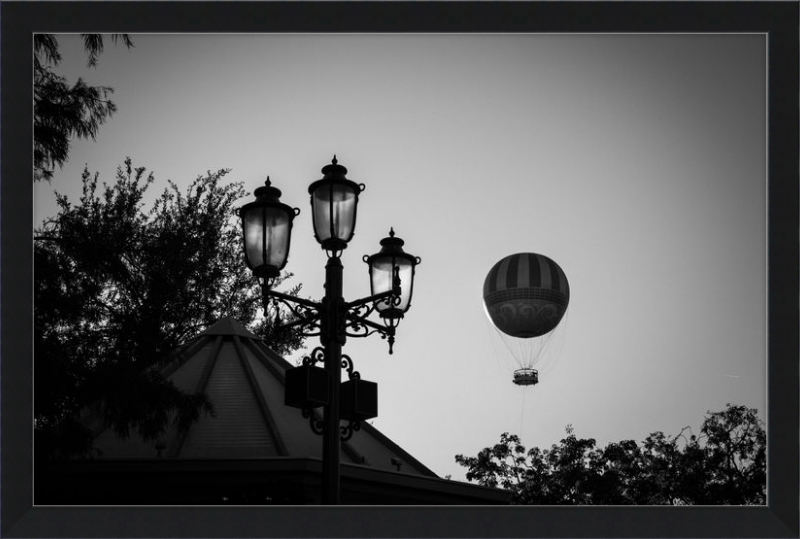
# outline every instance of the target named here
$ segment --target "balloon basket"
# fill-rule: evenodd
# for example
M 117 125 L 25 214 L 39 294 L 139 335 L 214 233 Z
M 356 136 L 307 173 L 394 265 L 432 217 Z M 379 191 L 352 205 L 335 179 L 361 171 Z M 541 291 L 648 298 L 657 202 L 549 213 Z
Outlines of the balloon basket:
M 515 371 L 513 375 L 513 380 L 514 384 L 523 386 L 534 385 L 538 383 L 538 370 L 529 368 L 523 368 Z

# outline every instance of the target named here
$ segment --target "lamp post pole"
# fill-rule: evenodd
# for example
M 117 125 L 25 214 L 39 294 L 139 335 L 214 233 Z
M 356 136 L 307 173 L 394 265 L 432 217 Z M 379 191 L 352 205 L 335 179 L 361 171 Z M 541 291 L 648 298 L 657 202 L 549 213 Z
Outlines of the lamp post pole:
M 326 267 L 325 296 L 323 302 L 327 323 L 322 326 L 321 344 L 325 347 L 325 368 L 328 374 L 328 403 L 324 408 L 323 455 L 323 503 L 333 505 L 339 504 L 340 482 L 340 394 L 342 351 L 345 339 L 344 333 L 339 329 L 343 321 L 340 320 L 342 303 L 343 266 L 339 257 L 329 257 Z
M 369 268 L 372 295 L 346 304 L 343 297 L 341 254 L 352 237 L 355 225 L 358 196 L 365 186 L 346 179 L 347 168 L 339 165 L 334 155 L 333 162 L 322 169 L 324 177 L 309 186 L 315 237 L 328 255 L 324 297 L 321 303 L 294 297 L 270 289 L 287 262 L 293 219 L 300 211 L 280 202 L 281 191 L 272 186 L 268 176 L 265 186 L 255 189 L 256 200 L 240 208 L 246 264 L 261 281 L 265 311 L 270 300 L 283 302 L 292 312 L 295 318 L 281 328 L 300 327 L 304 336 L 320 336 L 321 346 L 303 359 L 302 365 L 287 370 L 285 376 L 285 404 L 301 409 L 313 432 L 323 435 L 322 454 L 322 501 L 326 504 L 338 504 L 340 499 L 340 444 L 350 439 L 363 420 L 377 416 L 377 384 L 360 379 L 359 373 L 354 371 L 352 359 L 341 353 L 347 337 L 366 337 L 376 332 L 388 341 L 391 355 L 396 327 L 410 306 L 415 267 L 422 260 L 403 251 L 403 240 L 394 237 L 394 229 L 381 242 L 381 252 L 362 258 Z M 367 319 L 374 311 L 380 314 L 383 325 Z M 342 370 L 346 365 L 349 381 L 341 383 Z M 323 407 L 323 417 L 321 422 L 312 410 Z M 313 366 L 319 362 L 325 363 L 323 369 Z

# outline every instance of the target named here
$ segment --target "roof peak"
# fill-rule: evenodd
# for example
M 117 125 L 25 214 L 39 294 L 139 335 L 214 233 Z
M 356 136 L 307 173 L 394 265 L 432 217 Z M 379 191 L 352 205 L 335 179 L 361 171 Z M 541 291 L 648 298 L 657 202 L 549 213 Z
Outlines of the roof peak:
M 200 333 L 199 335 L 213 335 L 232 336 L 234 335 L 248 338 L 256 340 L 261 340 L 261 338 L 251 332 L 237 320 L 231 317 L 226 317 L 221 319 Z

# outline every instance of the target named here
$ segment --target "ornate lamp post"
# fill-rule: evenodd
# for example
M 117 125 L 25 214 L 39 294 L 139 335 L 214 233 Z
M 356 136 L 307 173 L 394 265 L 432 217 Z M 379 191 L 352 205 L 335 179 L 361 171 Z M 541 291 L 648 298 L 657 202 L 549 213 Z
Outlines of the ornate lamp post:
M 342 265 L 340 257 L 354 233 L 358 198 L 365 186 L 345 178 L 348 169 L 338 164 L 335 155 L 331 163 L 322 169 L 323 178 L 309 185 L 315 237 L 327 254 L 325 295 L 321 302 L 310 301 L 273 291 L 270 287 L 288 260 L 292 222 L 300 210 L 279 202 L 281 191 L 272 186 L 268 177 L 265 185 L 255 190 L 256 200 L 239 209 L 243 229 L 245 258 L 248 266 L 261 281 L 265 304 L 271 298 L 287 305 L 298 319 L 282 327 L 300 326 L 305 336 L 319 336 L 321 344 L 302 360 L 304 365 L 287 370 L 285 403 L 302 409 L 315 433 L 323 435 L 323 503 L 338 504 L 340 489 L 340 444 L 360 428 L 360 421 L 377 416 L 377 384 L 360 379 L 351 359 L 341 353 L 347 337 L 365 337 L 377 332 L 388 341 L 391 355 L 397 325 L 410 306 L 415 268 L 422 260 L 403 251 L 403 240 L 396 238 L 393 230 L 381 242 L 381 252 L 363 258 L 369 268 L 372 295 L 347 303 L 342 296 Z M 368 318 L 373 311 L 378 311 L 382 325 Z M 312 410 L 319 407 L 325 410 L 321 422 Z M 347 369 L 349 381 L 341 382 L 342 367 Z M 324 368 L 315 367 L 315 363 L 324 363 Z

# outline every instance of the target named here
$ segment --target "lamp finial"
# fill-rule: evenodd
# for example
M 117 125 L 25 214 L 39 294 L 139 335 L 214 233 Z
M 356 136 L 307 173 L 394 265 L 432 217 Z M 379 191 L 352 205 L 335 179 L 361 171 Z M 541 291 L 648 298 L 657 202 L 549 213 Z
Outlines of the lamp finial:
M 334 165 L 338 163 L 335 153 L 332 160 L 332 164 L 334 164 Z

